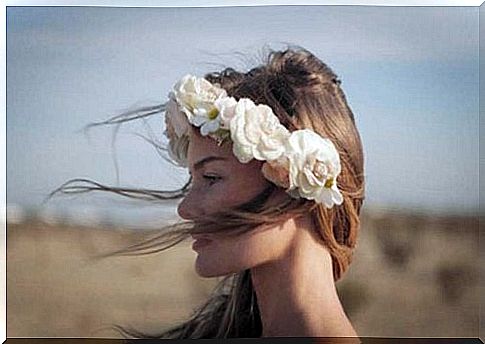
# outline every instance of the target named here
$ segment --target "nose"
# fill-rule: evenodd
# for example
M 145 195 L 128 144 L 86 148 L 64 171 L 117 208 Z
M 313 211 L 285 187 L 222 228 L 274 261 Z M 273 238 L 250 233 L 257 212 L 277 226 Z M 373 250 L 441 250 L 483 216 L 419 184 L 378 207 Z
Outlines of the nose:
M 180 217 L 186 220 L 192 220 L 194 219 L 201 214 L 201 212 L 196 204 L 193 200 L 189 193 L 179 204 L 177 208 L 177 211 Z

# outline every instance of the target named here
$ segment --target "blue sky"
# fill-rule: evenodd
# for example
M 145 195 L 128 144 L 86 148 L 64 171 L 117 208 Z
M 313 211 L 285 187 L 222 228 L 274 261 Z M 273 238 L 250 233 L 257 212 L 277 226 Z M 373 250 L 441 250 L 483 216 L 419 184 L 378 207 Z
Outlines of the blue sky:
M 282 47 L 284 43 L 298 44 L 312 51 L 338 74 L 350 105 L 354 112 L 364 145 L 367 183 L 367 205 L 372 206 L 419 209 L 423 211 L 454 212 L 476 210 L 478 206 L 478 162 L 479 127 L 478 98 L 478 7 L 277 6 L 273 7 L 186 8 L 107 8 L 81 7 L 7 8 L 7 202 L 31 206 L 39 204 L 47 193 L 69 178 L 89 177 L 104 183 L 116 183 L 111 146 L 111 129 L 95 128 L 87 139 L 80 130 L 85 124 L 103 119 L 135 104 L 163 101 L 173 83 L 187 73 L 201 75 L 228 65 L 245 69 L 252 66 L 263 46 Z M 132 133 L 140 127 L 134 126 L 120 132 L 117 147 L 121 184 L 165 189 L 180 186 L 187 175 L 160 160 L 151 147 Z M 59 207 L 93 202 L 86 198 L 57 202 Z M 153 118 L 153 129 L 161 123 L 161 119 Z M 110 206 L 100 201 L 99 208 Z

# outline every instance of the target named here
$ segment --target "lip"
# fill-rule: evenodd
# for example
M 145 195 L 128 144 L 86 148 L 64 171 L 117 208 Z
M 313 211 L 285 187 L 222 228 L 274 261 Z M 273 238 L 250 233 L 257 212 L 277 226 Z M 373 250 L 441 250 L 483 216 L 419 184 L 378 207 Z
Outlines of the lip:
M 213 241 L 207 238 L 201 237 L 199 238 L 197 238 L 192 245 L 192 249 L 195 251 L 197 251 L 209 245 Z

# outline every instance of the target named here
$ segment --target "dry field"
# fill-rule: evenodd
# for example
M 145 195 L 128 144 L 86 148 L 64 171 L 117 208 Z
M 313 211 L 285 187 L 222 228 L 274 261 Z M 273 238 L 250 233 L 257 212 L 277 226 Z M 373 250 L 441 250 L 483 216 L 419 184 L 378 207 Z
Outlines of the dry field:
M 133 327 L 145 331 L 158 331 L 185 319 L 194 308 L 203 301 L 215 284 L 217 280 L 200 278 L 193 271 L 194 253 L 187 242 L 164 252 L 148 256 L 107 258 L 99 261 L 89 260 L 92 255 L 125 246 L 140 238 L 140 232 L 122 230 L 48 225 L 37 220 L 21 224 L 7 224 L 7 337 L 119 337 L 118 333 L 110 328 L 114 324 Z M 478 337 L 478 309 L 478 217 L 438 217 L 408 214 L 364 212 L 362 216 L 363 224 L 353 263 L 345 276 L 337 285 L 344 306 L 360 336 L 417 337 Z

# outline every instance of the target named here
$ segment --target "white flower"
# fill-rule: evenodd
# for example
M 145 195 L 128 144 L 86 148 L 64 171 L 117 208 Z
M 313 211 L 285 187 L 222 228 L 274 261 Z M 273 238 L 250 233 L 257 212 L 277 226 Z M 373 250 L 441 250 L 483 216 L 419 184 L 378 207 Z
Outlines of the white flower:
M 219 109 L 215 106 L 215 102 L 219 99 L 227 98 L 227 94 L 225 90 L 214 85 L 203 78 L 199 78 L 191 75 L 185 75 L 174 87 L 173 93 L 176 100 L 180 107 L 180 110 L 185 113 L 189 122 L 194 125 L 201 128 L 201 134 L 205 136 L 218 130 L 220 126 L 221 119 Z
M 186 75 L 175 85 L 173 91 L 179 104 L 184 112 L 190 117 L 196 108 L 202 108 L 209 109 L 214 107 L 213 104 L 217 98 L 226 97 L 226 91 L 212 84 L 203 78 L 196 77 L 191 75 Z
M 255 105 L 250 99 L 240 99 L 235 108 L 235 114 L 230 123 L 231 138 L 233 142 L 233 152 L 240 162 L 245 163 L 254 158 L 258 160 L 275 160 L 282 156 L 285 151 L 285 147 L 284 143 L 290 135 L 288 130 L 282 125 L 269 107 L 265 105 Z
M 235 115 L 236 105 L 239 103 L 232 97 L 222 97 L 224 98 L 219 98 L 213 103 L 218 110 L 220 115 L 220 127 L 223 129 L 230 130 L 230 122 Z
M 304 129 L 292 132 L 288 140 L 286 154 L 289 164 L 289 173 L 290 191 L 293 190 L 293 195 L 297 190 L 301 197 L 323 203 L 327 208 L 331 208 L 335 204 L 342 204 L 343 198 L 337 187 L 336 180 L 341 171 L 340 160 L 338 153 L 333 143 L 328 139 L 323 138 L 311 130 Z
M 196 126 L 200 127 L 200 131 L 203 136 L 207 136 L 210 133 L 216 132 L 220 127 L 220 115 L 218 110 L 214 107 L 207 109 L 202 107 L 194 109 L 194 116 L 192 119 L 192 123 Z

